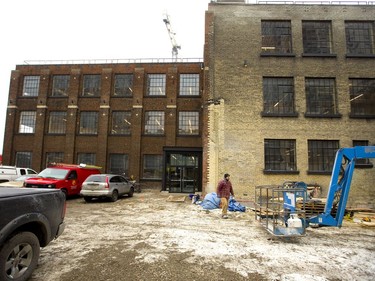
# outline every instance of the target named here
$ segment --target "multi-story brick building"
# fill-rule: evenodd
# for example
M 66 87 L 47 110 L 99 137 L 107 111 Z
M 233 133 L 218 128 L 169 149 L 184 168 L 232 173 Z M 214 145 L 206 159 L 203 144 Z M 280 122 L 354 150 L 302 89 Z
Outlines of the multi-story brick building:
M 174 192 L 214 191 L 218 181 L 226 171 L 231 174 L 237 197 L 253 199 L 255 185 L 278 184 L 288 180 L 319 184 L 327 192 L 335 151 L 340 147 L 350 147 L 354 145 L 373 145 L 375 141 L 375 80 L 374 5 L 359 5 L 247 4 L 243 1 L 224 1 L 210 2 L 206 14 L 204 62 L 164 63 L 158 62 L 148 63 L 63 64 L 19 65 L 12 73 L 6 127 L 3 158 L 4 164 L 25 165 L 40 171 L 49 162 L 87 163 L 102 166 L 104 171 L 132 175 L 145 184 Z M 371 161 L 362 161 L 355 173 L 348 205 L 374 207 L 375 189 L 375 176 Z
M 202 190 L 202 130 L 204 117 L 202 105 L 203 98 L 202 63 L 195 59 L 195 62 L 144 63 L 62 64 L 18 65 L 11 75 L 11 79 L 4 145 L 4 163 L 14 165 L 32 167 L 40 172 L 49 162 L 83 163 L 101 166 L 103 172 L 119 173 L 134 177 L 145 185 L 156 186 L 175 192 L 193 192 Z
M 279 185 L 286 181 L 302 181 L 322 186 L 324 195 L 329 185 L 335 151 L 340 147 L 350 147 L 356 145 L 375 145 L 375 52 L 374 31 L 375 7 L 371 5 L 316 5 L 247 4 L 243 1 L 217 1 L 210 3 L 206 13 L 204 62 L 208 73 L 206 89 L 209 99 L 214 102 L 209 107 L 209 137 L 205 144 L 208 162 L 206 182 L 207 190 L 214 190 L 218 179 L 227 171 L 231 174 L 237 196 L 253 196 L 255 186 L 273 184 Z M 355 170 L 348 206 L 375 206 L 375 174 L 370 161 L 363 161 L 356 166 L 365 168 Z

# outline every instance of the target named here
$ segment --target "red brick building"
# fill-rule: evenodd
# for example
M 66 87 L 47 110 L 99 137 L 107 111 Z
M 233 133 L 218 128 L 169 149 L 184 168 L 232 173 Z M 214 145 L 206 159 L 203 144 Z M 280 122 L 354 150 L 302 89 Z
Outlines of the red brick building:
M 49 162 L 81 163 L 94 164 L 102 167 L 102 172 L 119 173 L 131 176 L 151 187 L 161 187 L 172 192 L 193 192 L 202 190 L 202 144 L 203 124 L 205 117 L 203 82 L 203 64 L 198 60 L 192 62 L 154 62 L 87 64 L 45 64 L 19 65 L 12 71 L 5 134 L 3 160 L 4 164 L 30 167 L 38 171 L 43 170 Z

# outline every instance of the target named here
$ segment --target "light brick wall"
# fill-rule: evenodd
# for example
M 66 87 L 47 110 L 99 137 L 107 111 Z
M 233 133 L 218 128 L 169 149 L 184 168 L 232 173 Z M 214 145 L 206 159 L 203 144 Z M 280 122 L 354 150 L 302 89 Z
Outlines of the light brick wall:
M 338 140 L 341 147 L 352 147 L 352 140 L 368 140 L 371 144 L 375 144 L 375 119 L 349 119 L 350 106 L 349 101 L 349 78 L 375 78 L 375 58 L 346 58 L 345 33 L 344 20 L 374 20 L 375 6 L 303 5 L 271 5 L 227 4 L 211 3 L 206 16 L 206 39 L 210 56 L 205 61 L 212 72 L 209 96 L 223 99 L 222 104 L 214 106 L 210 115 L 209 174 L 208 190 L 215 186 L 224 172 L 230 173 L 236 195 L 240 198 L 253 199 L 255 185 L 280 184 L 288 180 L 320 184 L 323 189 L 323 196 L 327 192 L 331 175 L 308 175 L 308 140 Z M 262 80 L 263 76 L 278 77 L 294 77 L 295 105 L 299 117 L 261 117 L 263 105 Z M 338 98 L 338 108 L 341 118 L 305 118 L 304 114 L 306 110 L 305 87 L 305 77 L 326 77 L 335 78 Z M 260 57 L 261 45 L 261 23 L 263 19 L 274 20 L 291 20 L 293 39 L 293 51 L 296 57 Z M 263 173 L 264 165 L 264 138 L 279 139 L 295 139 L 297 151 L 297 167 L 299 174 L 287 174 L 267 175 Z M 302 57 L 303 50 L 302 41 L 302 20 L 328 20 L 332 22 L 333 52 L 338 56 L 331 58 Z M 347 206 L 360 206 L 375 207 L 375 169 L 360 170 L 356 168 Z M 243 66 L 244 59 L 248 61 L 248 67 Z

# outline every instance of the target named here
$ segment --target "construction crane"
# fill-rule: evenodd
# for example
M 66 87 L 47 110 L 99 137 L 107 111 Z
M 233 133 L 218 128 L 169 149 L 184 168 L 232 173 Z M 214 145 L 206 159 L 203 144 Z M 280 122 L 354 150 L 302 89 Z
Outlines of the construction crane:
M 176 33 L 173 32 L 171 25 L 170 19 L 168 14 L 166 12 L 163 20 L 165 24 L 172 44 L 172 57 L 173 61 L 177 61 L 178 54 L 178 50 L 181 49 L 181 46 L 177 44 L 175 37 Z

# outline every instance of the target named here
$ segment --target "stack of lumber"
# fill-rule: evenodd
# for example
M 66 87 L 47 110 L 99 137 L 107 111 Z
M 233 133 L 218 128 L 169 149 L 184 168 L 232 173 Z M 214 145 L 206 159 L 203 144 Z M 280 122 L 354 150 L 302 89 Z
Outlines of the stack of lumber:
M 325 198 L 314 198 L 309 201 L 304 203 L 304 205 L 302 201 L 297 202 L 297 208 L 304 210 L 307 218 L 313 216 L 323 213 L 325 208 L 326 200 Z M 337 211 L 336 206 L 333 206 L 331 212 L 331 213 L 333 216 L 335 215 Z

